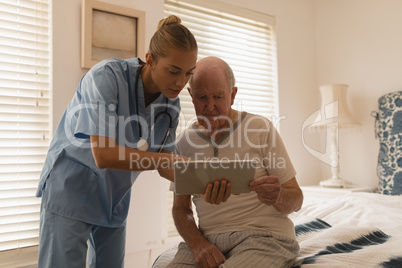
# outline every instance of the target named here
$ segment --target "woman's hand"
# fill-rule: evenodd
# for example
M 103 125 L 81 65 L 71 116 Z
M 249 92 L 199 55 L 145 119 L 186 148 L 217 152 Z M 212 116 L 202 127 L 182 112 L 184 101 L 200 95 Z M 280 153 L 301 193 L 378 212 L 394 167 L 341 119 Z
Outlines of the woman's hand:
M 168 161 L 164 161 L 165 164 L 161 165 L 157 168 L 159 175 L 167 179 L 172 182 L 174 182 L 174 170 L 173 166 L 174 162 L 181 161 L 189 161 L 189 158 L 171 153 L 167 152 L 161 152 L 166 154 L 168 158 Z

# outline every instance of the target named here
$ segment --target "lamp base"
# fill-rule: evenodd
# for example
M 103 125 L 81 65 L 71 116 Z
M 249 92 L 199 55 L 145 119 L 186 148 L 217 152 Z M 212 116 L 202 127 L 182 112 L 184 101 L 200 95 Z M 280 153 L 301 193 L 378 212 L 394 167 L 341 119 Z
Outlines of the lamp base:
M 323 187 L 340 188 L 344 188 L 348 187 L 349 183 L 345 181 L 340 178 L 331 178 L 320 182 L 319 185 Z

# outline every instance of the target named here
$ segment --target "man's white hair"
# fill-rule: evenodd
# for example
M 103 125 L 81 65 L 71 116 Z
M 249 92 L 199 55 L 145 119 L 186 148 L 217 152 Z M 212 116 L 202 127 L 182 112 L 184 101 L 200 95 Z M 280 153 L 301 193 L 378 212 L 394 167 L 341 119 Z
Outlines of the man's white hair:
M 213 58 L 217 59 L 222 62 L 225 66 L 225 70 L 227 82 L 229 86 L 229 92 L 232 93 L 234 86 L 235 88 L 235 83 L 236 83 L 234 74 L 232 69 L 227 62 L 217 57 L 215 57 L 211 56 L 203 59 L 212 58 Z M 189 86 L 191 91 L 192 91 L 193 83 L 193 76 L 192 76 L 189 81 Z

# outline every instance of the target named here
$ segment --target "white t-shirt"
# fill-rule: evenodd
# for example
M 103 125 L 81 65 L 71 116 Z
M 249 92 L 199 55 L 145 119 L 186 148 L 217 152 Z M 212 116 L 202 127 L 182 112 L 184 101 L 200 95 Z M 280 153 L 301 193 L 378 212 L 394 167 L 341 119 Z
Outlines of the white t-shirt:
M 243 112 L 238 121 L 232 127 L 230 131 L 217 141 L 212 140 L 204 135 L 193 125 L 185 130 L 179 138 L 176 148 L 177 154 L 185 156 L 195 160 L 227 159 L 232 160 L 259 160 L 261 164 L 256 170 L 255 178 L 270 175 L 278 176 L 282 184 L 293 178 L 296 174 L 281 138 L 272 123 L 267 119 L 261 116 Z M 250 230 L 260 230 L 269 231 L 295 238 L 294 225 L 287 215 L 279 212 L 272 206 L 266 205 L 259 201 L 255 192 L 232 196 L 225 202 L 218 205 L 212 205 L 204 201 L 201 195 L 194 195 L 193 199 L 199 219 L 199 228 L 204 235 Z M 237 178 L 227 178 L 232 181 Z

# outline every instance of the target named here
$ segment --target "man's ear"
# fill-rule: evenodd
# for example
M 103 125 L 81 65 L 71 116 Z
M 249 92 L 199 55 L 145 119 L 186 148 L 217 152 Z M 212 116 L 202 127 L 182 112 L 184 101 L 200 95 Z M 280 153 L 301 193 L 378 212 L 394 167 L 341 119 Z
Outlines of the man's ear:
M 235 97 L 237 93 L 238 88 L 237 87 L 233 87 L 232 89 L 231 98 L 231 105 L 235 104 L 234 103 Z

